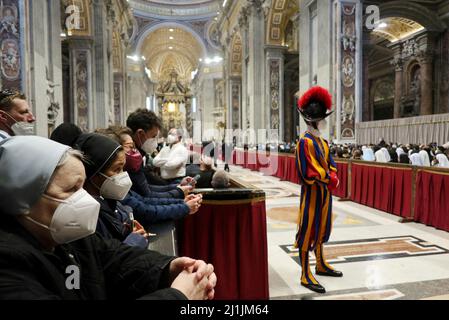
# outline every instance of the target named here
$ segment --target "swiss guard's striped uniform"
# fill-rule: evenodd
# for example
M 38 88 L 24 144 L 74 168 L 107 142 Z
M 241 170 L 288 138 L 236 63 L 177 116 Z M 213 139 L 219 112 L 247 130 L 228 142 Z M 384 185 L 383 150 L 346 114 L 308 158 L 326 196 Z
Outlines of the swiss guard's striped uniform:
M 320 285 L 311 272 L 309 261 L 309 251 L 315 251 L 316 259 L 316 274 L 325 276 L 342 277 L 342 273 L 333 269 L 325 260 L 323 256 L 323 244 L 329 240 L 332 226 L 332 192 L 338 185 L 338 181 L 336 165 L 330 154 L 328 142 L 319 136 L 319 124 L 333 112 L 327 113 L 332 107 L 331 95 L 325 88 L 315 87 L 307 91 L 298 102 L 299 111 L 310 128 L 299 140 L 296 150 L 296 160 L 298 172 L 302 186 L 301 198 L 298 221 L 298 230 L 295 241 L 295 248 L 299 249 L 299 257 L 302 268 L 301 284 L 311 290 L 321 293 L 325 293 L 325 288 Z
M 295 247 L 299 249 L 300 259 L 302 270 L 301 282 L 305 284 L 318 284 L 317 280 L 311 275 L 309 264 L 309 251 L 315 250 L 317 258 L 317 270 L 322 271 L 327 271 L 332 268 L 325 262 L 322 256 L 322 245 L 329 240 L 332 224 L 332 196 L 327 186 L 330 181 L 330 172 L 337 172 L 336 165 L 330 154 L 327 141 L 319 137 L 316 137 L 307 132 L 301 138 L 297 146 L 296 156 L 299 175 L 302 183 L 302 187 L 300 209 L 298 223 L 298 232 L 296 236 Z

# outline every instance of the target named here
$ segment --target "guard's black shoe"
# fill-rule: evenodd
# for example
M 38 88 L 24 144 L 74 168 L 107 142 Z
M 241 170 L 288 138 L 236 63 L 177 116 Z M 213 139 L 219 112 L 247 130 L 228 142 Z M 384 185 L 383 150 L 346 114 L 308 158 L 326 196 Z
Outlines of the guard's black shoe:
M 321 272 L 316 270 L 316 275 L 324 276 L 335 277 L 343 277 L 343 273 L 339 271 L 334 270 L 330 270 L 325 272 Z
M 326 291 L 324 287 L 319 284 L 307 284 L 301 283 L 301 285 L 307 288 L 312 291 L 323 294 L 327 292 Z

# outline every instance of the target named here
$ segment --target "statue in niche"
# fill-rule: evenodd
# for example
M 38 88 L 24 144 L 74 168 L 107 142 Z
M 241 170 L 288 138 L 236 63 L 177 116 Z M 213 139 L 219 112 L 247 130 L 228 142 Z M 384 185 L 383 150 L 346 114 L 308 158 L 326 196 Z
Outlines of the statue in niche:
M 410 74 L 410 81 L 407 95 L 401 98 L 401 116 L 416 116 L 420 114 L 421 98 L 421 72 L 419 67 L 415 67 L 415 68 Z
M 222 88 L 220 84 L 218 84 L 215 89 L 216 89 L 216 99 L 217 97 L 216 104 L 216 108 L 219 108 L 217 109 L 222 110 L 224 108 L 223 97 L 223 92 Z
M 219 47 L 220 45 L 220 31 L 218 28 L 216 23 L 211 27 L 210 32 L 210 40 L 212 45 L 216 47 Z
M 420 114 L 421 94 L 421 73 L 419 67 L 415 72 L 412 80 L 410 86 L 410 96 L 415 99 L 415 101 L 413 105 L 413 113 L 414 115 L 418 115 Z

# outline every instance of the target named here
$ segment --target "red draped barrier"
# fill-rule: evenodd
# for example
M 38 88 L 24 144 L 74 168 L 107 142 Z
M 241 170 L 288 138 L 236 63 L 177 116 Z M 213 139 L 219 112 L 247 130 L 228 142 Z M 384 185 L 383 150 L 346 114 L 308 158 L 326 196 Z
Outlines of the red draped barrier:
M 300 180 L 299 179 L 296 162 L 296 158 L 295 157 L 287 156 L 279 156 L 284 158 L 285 163 L 284 168 L 284 176 L 283 180 L 289 181 L 293 183 L 299 184 Z
M 284 157 L 277 156 L 277 169 L 274 175 L 282 180 L 284 179 L 284 170 L 286 162 Z
M 385 167 L 352 163 L 351 199 L 355 202 L 377 209 L 403 217 L 409 217 L 411 212 L 412 186 L 412 179 L 413 173 L 411 168 Z
M 251 170 L 260 172 L 280 178 L 281 180 L 288 181 L 299 184 L 300 180 L 297 172 L 295 156 L 289 155 L 282 155 L 275 153 L 270 153 L 250 151 L 235 150 L 233 154 L 233 164 L 238 165 Z
M 340 183 L 338 188 L 332 192 L 334 196 L 336 196 L 342 198 L 347 198 L 348 196 L 348 170 L 349 164 L 346 162 L 336 162 L 337 168 L 337 173 Z
M 237 200 L 230 204 L 217 200 L 215 204 L 209 204 L 205 201 L 198 213 L 187 217 L 184 221 L 183 227 L 180 233 L 179 246 L 181 255 L 203 260 L 213 264 L 218 278 L 215 296 L 217 300 L 269 300 L 267 237 L 265 201 L 252 202 L 248 199 L 246 204 Z
M 247 168 L 253 171 L 258 171 L 258 153 L 254 152 L 246 152 L 247 157 L 246 158 L 246 168 Z
M 447 201 L 449 198 L 449 173 L 439 173 L 431 171 L 420 170 L 417 174 L 416 184 L 415 213 L 415 221 L 447 231 L 449 231 L 449 208 Z

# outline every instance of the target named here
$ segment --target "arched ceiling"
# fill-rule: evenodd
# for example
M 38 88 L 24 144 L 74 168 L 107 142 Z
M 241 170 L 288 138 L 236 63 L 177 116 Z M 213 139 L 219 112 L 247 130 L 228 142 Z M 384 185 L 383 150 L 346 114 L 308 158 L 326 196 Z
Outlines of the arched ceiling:
M 299 9 L 297 5 L 297 1 L 293 0 L 272 0 L 271 5 L 267 22 L 267 37 L 266 41 L 270 44 L 281 45 L 285 45 L 285 31 L 290 18 L 299 12 Z
M 135 11 L 136 9 L 141 14 L 156 17 L 160 17 L 185 18 L 204 17 L 216 15 L 216 13 L 220 8 L 220 1 L 216 0 L 140 0 L 130 0 L 129 2 Z
M 399 41 L 408 37 L 420 31 L 424 30 L 424 27 L 420 24 L 416 22 L 406 18 L 398 17 L 391 17 L 389 18 L 385 18 L 381 20 L 377 28 L 372 31 L 374 35 L 388 40 L 391 42 Z
M 158 82 L 162 80 L 168 80 L 171 70 L 176 70 L 180 80 L 186 83 L 190 82 L 191 78 L 191 72 L 197 69 L 199 63 L 199 59 L 204 56 L 203 48 L 195 37 L 185 30 L 178 28 L 163 27 L 154 31 L 147 36 L 142 47 L 142 54 L 145 58 L 147 67 L 151 70 L 152 76 L 152 80 Z

